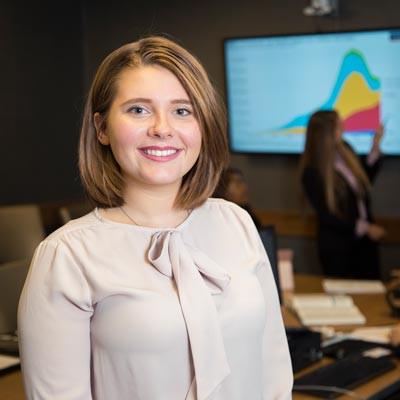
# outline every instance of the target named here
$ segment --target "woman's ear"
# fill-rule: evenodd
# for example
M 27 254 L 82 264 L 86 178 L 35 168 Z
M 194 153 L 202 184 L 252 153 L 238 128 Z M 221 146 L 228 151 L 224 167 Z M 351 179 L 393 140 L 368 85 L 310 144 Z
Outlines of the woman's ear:
M 93 120 L 95 127 L 97 135 L 97 137 L 100 143 L 104 145 L 109 145 L 110 143 L 109 138 L 104 128 L 103 118 L 97 111 L 94 115 Z

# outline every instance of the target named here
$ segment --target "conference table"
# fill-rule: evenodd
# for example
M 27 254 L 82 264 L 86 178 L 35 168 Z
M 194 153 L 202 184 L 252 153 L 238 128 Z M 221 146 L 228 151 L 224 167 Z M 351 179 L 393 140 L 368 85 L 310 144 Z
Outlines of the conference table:
M 400 322 L 400 320 L 391 316 L 391 312 L 385 298 L 385 294 L 352 294 L 353 300 L 367 319 L 366 324 L 361 326 L 386 326 L 395 324 Z M 395 363 L 397 364 L 397 368 L 375 378 L 363 385 L 352 389 L 360 398 L 367 398 L 375 393 L 400 379 L 400 360 L 394 359 Z M 295 293 L 323 293 L 322 280 L 320 276 L 305 275 L 295 275 Z M 284 321 L 286 326 L 299 326 L 300 323 L 296 316 L 287 308 L 283 305 L 282 309 Z M 296 376 L 304 374 L 332 362 L 331 360 L 325 358 L 317 363 L 299 372 Z M 310 400 L 319 398 L 298 392 L 293 392 L 293 400 Z M 360 326 L 334 326 L 336 332 L 349 332 Z M 336 398 L 338 400 L 347 400 L 352 398 L 348 396 L 343 395 Z M 283 301 L 294 292 L 283 292 Z
M 364 326 L 385 326 L 395 324 L 400 322 L 398 319 L 393 318 L 390 314 L 390 310 L 383 294 L 360 294 L 352 296 L 355 303 L 368 320 Z M 18 369 L 0 375 L 0 400 L 24 400 L 24 395 L 21 371 Z M 367 398 L 381 389 L 400 379 L 400 360 L 396 360 L 397 368 L 387 373 L 376 378 L 365 384 L 352 390 L 358 395 L 363 398 Z M 295 293 L 318 293 L 323 292 L 322 285 L 322 278 L 314 275 L 295 275 Z M 300 323 L 296 316 L 286 307 L 282 305 L 282 310 L 284 321 L 286 326 L 299 326 Z M 331 361 L 324 359 L 300 372 L 301 374 L 323 366 Z M 293 400 L 310 400 L 317 398 L 301 393 L 293 392 Z M 337 331 L 345 332 L 354 329 L 354 327 L 344 326 L 336 326 Z M 283 292 L 283 298 L 284 300 L 294 292 Z M 341 396 L 336 399 L 340 400 L 351 399 L 348 396 Z

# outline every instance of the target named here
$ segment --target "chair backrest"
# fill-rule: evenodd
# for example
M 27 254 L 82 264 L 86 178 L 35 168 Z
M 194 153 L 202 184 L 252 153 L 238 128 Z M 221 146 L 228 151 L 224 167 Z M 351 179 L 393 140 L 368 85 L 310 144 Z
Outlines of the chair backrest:
M 64 224 L 73 219 L 74 219 L 78 218 L 87 214 L 93 210 L 93 206 L 89 203 L 84 201 L 80 202 L 67 205 L 60 207 L 59 211 L 59 215 L 62 222 Z
M 13 333 L 17 330 L 17 312 L 19 299 L 28 271 L 30 263 L 30 259 L 23 260 L 19 260 L 0 265 L 0 334 Z
M 0 264 L 17 260 L 26 259 L 30 259 L 39 243 L 45 238 L 45 232 L 40 211 L 39 206 L 34 204 L 24 205 L 2 206 L 0 208 Z
M 266 226 L 262 226 L 258 228 L 259 233 L 269 259 L 277 288 L 279 296 L 280 303 L 282 304 L 282 296 L 279 276 L 278 265 L 278 250 L 276 232 L 274 225 L 268 225 Z

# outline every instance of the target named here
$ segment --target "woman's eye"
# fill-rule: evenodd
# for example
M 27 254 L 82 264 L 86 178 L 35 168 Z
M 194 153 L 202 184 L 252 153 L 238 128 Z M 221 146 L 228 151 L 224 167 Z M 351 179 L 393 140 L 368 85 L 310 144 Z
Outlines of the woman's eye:
M 189 110 L 184 108 L 180 108 L 176 110 L 176 114 L 180 116 L 187 116 L 193 113 Z
M 128 112 L 135 114 L 142 115 L 140 114 L 145 114 L 148 112 L 145 109 L 139 106 L 136 106 L 129 108 Z

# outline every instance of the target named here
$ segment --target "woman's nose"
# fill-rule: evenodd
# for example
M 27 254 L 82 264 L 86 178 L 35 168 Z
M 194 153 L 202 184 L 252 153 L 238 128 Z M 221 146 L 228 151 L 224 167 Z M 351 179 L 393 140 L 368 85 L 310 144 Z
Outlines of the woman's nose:
M 150 126 L 148 133 L 151 137 L 152 136 L 163 138 L 167 137 L 172 136 L 172 128 L 168 120 L 168 119 L 167 115 L 160 114 L 155 116 L 152 126 Z

